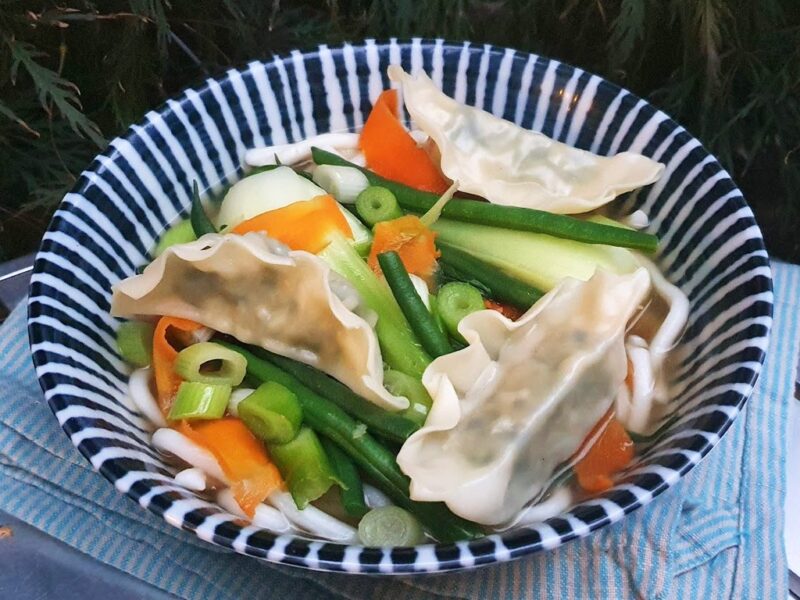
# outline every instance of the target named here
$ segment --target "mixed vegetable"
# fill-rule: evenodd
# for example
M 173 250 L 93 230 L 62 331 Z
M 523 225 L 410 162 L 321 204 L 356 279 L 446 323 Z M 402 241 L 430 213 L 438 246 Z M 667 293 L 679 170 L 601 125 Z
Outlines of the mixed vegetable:
M 229 190 L 218 209 L 206 209 L 195 183 L 190 215 L 163 233 L 144 272 L 115 286 L 112 313 L 134 319 L 120 324 L 117 339 L 121 356 L 134 368 L 130 395 L 154 428 L 153 444 L 185 467 L 175 479 L 198 492 L 215 493 L 221 505 L 275 532 L 295 530 L 327 539 L 382 547 L 472 539 L 505 527 L 557 512 L 578 495 L 606 491 L 634 460 L 636 439 L 644 439 L 666 415 L 666 352 L 676 342 L 686 318 L 686 298 L 655 272 L 646 255 L 657 251 L 658 238 L 595 212 L 573 216 L 575 206 L 598 201 L 588 194 L 597 187 L 605 198 L 651 182 L 661 167 L 643 157 L 596 157 L 502 122 L 511 143 L 539 148 L 511 161 L 517 170 L 483 172 L 479 187 L 453 157 L 481 153 L 496 118 L 443 97 L 422 74 L 415 79 L 394 70 L 392 77 L 403 82 L 407 106 L 419 127 L 428 122 L 425 109 L 462 111 L 463 131 L 433 125 L 422 133 L 408 131 L 400 120 L 396 90 L 381 93 L 360 134 L 328 134 L 299 144 L 251 150 L 246 158 L 255 168 Z M 509 190 L 526 200 L 510 206 L 493 194 Z M 585 182 L 602 174 L 602 186 Z

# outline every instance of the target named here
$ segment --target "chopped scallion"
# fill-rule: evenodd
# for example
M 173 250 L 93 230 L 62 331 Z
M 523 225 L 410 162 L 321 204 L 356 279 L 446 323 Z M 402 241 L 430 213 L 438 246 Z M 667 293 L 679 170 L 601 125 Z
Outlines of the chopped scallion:
M 302 419 L 302 410 L 295 394 L 281 384 L 271 381 L 261 385 L 237 406 L 239 416 L 253 433 L 265 442 L 283 444 L 291 441 L 298 433 Z
M 206 420 L 222 418 L 227 407 L 231 392 L 231 386 L 227 385 L 184 381 L 180 386 L 168 416 L 169 420 L 194 419 L 202 419 Z
M 302 427 L 296 437 L 286 444 L 270 444 L 268 448 L 271 456 L 285 480 L 292 496 L 297 506 L 300 510 L 304 509 L 309 503 L 325 494 L 334 483 L 339 483 L 338 478 L 334 472 L 329 460 L 315 432 L 308 427 Z
M 197 239 L 194 231 L 191 222 L 187 220 L 183 220 L 170 228 L 164 232 L 154 250 L 154 256 L 158 257 L 167 249 L 172 246 L 179 244 L 187 243 Z
M 400 217 L 403 215 L 396 198 L 394 194 L 386 188 L 379 186 L 370 186 L 360 193 L 356 200 L 356 210 L 361 217 L 368 225 L 373 226 L 377 223 L 392 220 Z
M 450 335 L 456 339 L 463 341 L 463 337 L 458 331 L 458 325 L 463 318 L 472 313 L 485 308 L 482 295 L 478 289 L 469 284 L 461 282 L 452 282 L 442 286 L 437 297 L 436 306 L 438 313 Z
M 247 362 L 240 354 L 213 342 L 201 342 L 192 345 L 179 352 L 175 362 L 175 372 L 185 380 L 204 383 L 224 384 L 234 386 L 241 384 L 246 373 Z
M 426 539 L 422 528 L 418 520 L 406 510 L 396 506 L 387 506 L 370 510 L 361 520 L 358 527 L 359 540 L 366 546 L 413 546 L 424 543 Z
M 151 365 L 154 328 L 153 324 L 137 321 L 128 321 L 120 324 L 117 334 L 116 339 L 119 352 L 123 360 L 136 367 L 143 367 Z

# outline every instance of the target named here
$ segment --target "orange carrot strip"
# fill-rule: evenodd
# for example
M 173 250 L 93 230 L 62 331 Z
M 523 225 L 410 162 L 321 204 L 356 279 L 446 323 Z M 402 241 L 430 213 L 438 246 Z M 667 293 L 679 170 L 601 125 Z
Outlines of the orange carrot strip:
M 616 418 L 612 417 L 607 421 L 607 425 L 594 444 L 578 463 L 574 467 L 579 485 L 587 492 L 594 493 L 605 491 L 613 485 L 613 475 L 626 467 L 632 460 L 634 456 L 634 444 L 624 427 Z M 596 435 L 597 425 L 590 435 L 588 439 Z M 604 418 L 598 425 L 604 423 Z
M 254 231 L 260 231 L 296 250 L 303 250 L 313 253 L 321 252 L 328 244 L 332 233 L 337 231 L 352 239 L 353 235 L 351 229 L 337 203 L 330 195 L 320 195 L 309 200 L 296 202 L 281 208 L 265 212 L 241 223 L 232 229 L 232 233 L 243 234 Z
M 374 236 L 368 263 L 371 269 L 377 274 L 381 273 L 377 258 L 378 254 L 390 251 L 397 251 L 407 271 L 428 280 L 432 277 L 437 267 L 437 258 L 440 254 L 435 245 L 435 233 L 425 226 L 416 215 L 407 215 L 393 220 L 377 223 L 373 229 Z
M 381 176 L 421 190 L 442 194 L 448 187 L 448 183 L 426 152 L 417 146 L 415 141 L 403 126 L 397 116 L 397 90 L 386 90 L 377 99 L 362 130 L 359 142 L 369 168 Z
M 178 352 L 170 338 L 177 334 L 189 334 L 204 326 L 191 320 L 165 316 L 160 318 L 154 331 L 153 346 L 153 357 L 152 362 L 156 385 L 158 402 L 163 414 L 168 415 L 178 389 L 182 380 L 175 372 L 174 365 Z
M 521 309 L 505 303 L 499 302 L 486 298 L 484 300 L 484 304 L 487 309 L 494 310 L 502 314 L 506 317 L 512 320 L 517 320 L 525 313 Z
M 283 485 L 282 479 L 276 466 L 272 463 L 263 446 L 240 419 L 230 417 L 215 420 L 189 423 L 183 420 L 178 427 L 179 431 L 214 455 L 228 479 L 235 499 L 245 513 L 252 519 L 256 508 L 270 493 Z

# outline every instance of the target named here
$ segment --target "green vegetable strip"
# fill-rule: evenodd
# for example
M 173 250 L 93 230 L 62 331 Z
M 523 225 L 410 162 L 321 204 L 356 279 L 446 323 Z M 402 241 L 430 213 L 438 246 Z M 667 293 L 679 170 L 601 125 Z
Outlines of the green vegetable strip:
M 549 291 L 567 276 L 587 281 L 599 267 L 615 274 L 631 273 L 639 266 L 629 249 L 597 244 L 588 244 L 543 234 L 512 230 L 469 223 L 441 219 L 432 228 L 437 234 L 437 241 L 457 248 L 501 270 L 508 275 L 544 291 Z
M 237 411 L 239 416 L 253 433 L 258 437 L 268 443 L 286 443 L 292 440 L 298 433 L 302 419 L 302 410 L 296 396 L 289 390 L 278 383 L 270 381 L 261 385 L 238 405 Z
M 189 221 L 184 220 L 173 226 L 164 232 L 155 248 L 153 253 L 155 257 L 159 256 L 167 249 L 172 246 L 179 244 L 187 243 L 195 240 L 196 236 Z
M 302 510 L 311 502 L 317 499 L 326 493 L 332 485 L 339 482 L 336 475 L 316 433 L 308 427 L 302 427 L 295 438 L 284 444 L 268 444 L 270 455 L 284 478 L 297 507 Z
M 393 368 L 419 378 L 430 362 L 430 358 L 419 343 L 386 284 L 377 277 L 344 237 L 336 234 L 327 247 L 319 255 L 338 273 L 350 282 L 357 290 L 365 302 L 379 317 L 375 328 L 384 361 Z
M 208 217 L 202 204 L 199 193 L 198 185 L 195 180 L 193 183 L 193 195 L 190 216 L 190 220 L 192 228 L 197 238 L 208 233 L 217 233 L 216 228 Z
M 408 512 L 396 506 L 387 506 L 374 509 L 367 513 L 359 524 L 358 533 L 361 543 L 368 546 L 402 546 L 407 547 L 425 543 L 426 539 L 422 528 L 418 520 Z
M 435 358 L 453 351 L 447 338 L 438 327 L 433 317 L 416 291 L 412 282 L 398 254 L 394 251 L 378 254 L 378 262 L 386 280 L 396 300 L 408 321 L 412 329 L 428 354 Z
M 442 211 L 443 218 L 524 231 L 541 233 L 591 244 L 602 244 L 636 249 L 651 253 L 657 249 L 659 239 L 653 235 L 583 220 L 572 217 L 534 209 L 506 206 L 471 200 L 458 199 L 449 203 Z M 385 179 L 336 155 L 314 147 L 312 153 L 314 163 L 360 168 L 372 185 L 385 187 L 394 193 L 400 206 L 407 211 L 422 214 L 432 207 L 439 198 L 436 194 L 420 191 L 390 180 Z
M 434 537 L 445 543 L 480 537 L 485 534 L 479 526 L 453 515 L 443 503 L 416 502 L 409 499 L 409 480 L 400 470 L 391 452 L 378 442 L 368 433 L 362 431 L 362 427 L 333 403 L 316 394 L 292 376 L 250 352 L 233 344 L 223 343 L 228 347 L 241 353 L 247 360 L 249 374 L 262 381 L 277 381 L 295 393 L 302 407 L 305 423 L 334 442 L 351 457 L 376 486 L 392 498 L 397 504 L 415 514 Z
M 194 419 L 201 419 L 205 420 L 221 418 L 225 413 L 231 393 L 231 387 L 227 385 L 183 381 L 179 388 L 168 416 L 169 420 Z
M 426 389 L 420 380 L 400 372 L 392 370 L 387 370 L 384 374 L 384 384 L 387 390 L 395 395 L 407 397 L 411 405 L 402 413 L 405 417 L 417 423 L 422 427 L 432 406 L 432 400 Z
M 321 437 L 320 440 L 333 469 L 336 473 L 340 483 L 342 505 L 348 515 L 358 518 L 362 517 L 368 510 L 364 497 L 363 485 L 355 466 L 346 453 L 326 437 Z
M 368 225 L 373 226 L 377 223 L 394 219 L 401 217 L 403 214 L 393 193 L 384 187 L 376 186 L 370 186 L 361 192 L 356 199 L 356 209 L 361 217 Z
M 246 372 L 246 362 L 239 354 L 213 342 L 200 342 L 191 345 L 179 352 L 176 358 L 174 367 L 177 374 L 185 380 L 204 383 L 223 384 L 234 386 L 241 384 Z
M 136 321 L 128 321 L 120 324 L 116 334 L 116 340 L 119 353 L 124 361 L 136 367 L 144 367 L 150 364 L 152 360 L 152 353 L 154 325 L 148 323 Z
M 352 417 L 363 422 L 372 431 L 390 440 L 402 443 L 419 428 L 417 423 L 399 414 L 386 411 L 358 395 L 343 384 L 312 367 L 285 357 L 260 349 L 258 349 L 258 356 L 267 360 L 303 383 L 314 392 L 333 402 Z
M 501 270 L 459 249 L 438 239 L 437 246 L 441 253 L 440 262 L 443 266 L 445 273 L 453 275 L 455 279 L 467 280 L 474 279 L 486 288 L 492 298 L 498 301 L 507 303 L 521 309 L 526 310 L 531 306 L 542 296 L 543 292 L 532 286 L 508 275 Z
M 437 310 L 448 332 L 455 338 L 464 341 L 458 330 L 458 325 L 462 319 L 472 313 L 485 309 L 482 295 L 478 289 L 468 283 L 460 282 L 451 282 L 442 287 L 437 298 Z

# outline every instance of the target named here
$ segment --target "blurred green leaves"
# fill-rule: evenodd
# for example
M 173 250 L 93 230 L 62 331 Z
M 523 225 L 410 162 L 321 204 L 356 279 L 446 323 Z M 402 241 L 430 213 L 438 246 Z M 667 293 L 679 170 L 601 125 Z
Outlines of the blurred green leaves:
M 421 36 L 494 43 L 557 58 L 602 75 L 647 98 L 681 122 L 717 154 L 741 184 L 767 233 L 772 252 L 800 261 L 800 239 L 793 230 L 800 217 L 800 23 L 796 0 L 431 0 L 424 2 L 409 0 L 143 0 L 63 0 L 59 1 L 0 0 L 0 183 L 0 241 L 9 255 L 30 250 L 8 221 L 23 219 L 25 227 L 42 227 L 54 206 L 103 143 L 182 88 L 252 60 L 293 49 L 357 39 Z

